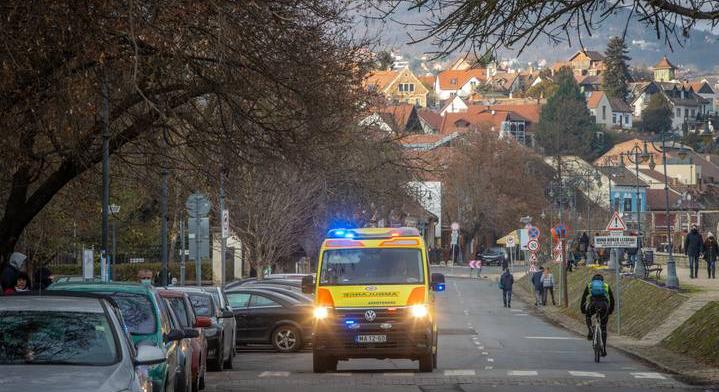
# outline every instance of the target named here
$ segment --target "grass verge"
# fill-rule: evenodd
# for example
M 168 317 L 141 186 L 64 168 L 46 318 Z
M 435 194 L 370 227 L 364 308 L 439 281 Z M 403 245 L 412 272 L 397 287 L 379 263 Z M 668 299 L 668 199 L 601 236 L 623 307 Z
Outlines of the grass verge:
M 691 356 L 712 366 L 719 367 L 719 302 L 709 302 L 685 322 L 668 337 L 662 343 L 663 346 L 674 351 Z

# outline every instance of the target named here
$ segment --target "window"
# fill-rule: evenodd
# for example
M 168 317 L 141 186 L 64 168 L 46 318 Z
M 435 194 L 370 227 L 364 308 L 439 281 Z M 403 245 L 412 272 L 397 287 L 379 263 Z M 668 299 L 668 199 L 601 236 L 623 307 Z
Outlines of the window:
M 623 211 L 626 212 L 631 212 L 632 210 L 632 199 L 630 198 L 625 198 L 624 201 L 624 207 Z
M 677 108 L 676 111 L 676 116 L 677 118 L 681 117 L 681 108 Z
M 228 298 L 230 305 L 234 308 L 246 308 L 248 305 L 250 297 L 250 294 L 246 293 L 228 293 Z
M 629 115 L 624 115 L 624 123 L 628 125 L 629 123 Z
M 185 303 L 183 298 L 176 298 L 167 298 L 167 301 L 177 317 L 180 323 L 183 328 L 192 328 L 190 316 L 185 307 Z
M 119 360 L 114 328 L 105 315 L 105 313 L 44 311 L 12 311 L 0 311 L 0 364 L 39 365 L 111 365 Z
M 695 109 L 691 109 L 691 116 L 692 118 L 695 117 Z
M 602 106 L 602 120 L 606 120 L 606 106 Z
M 324 252 L 320 274 L 320 285 L 340 285 L 391 284 L 420 284 L 424 282 L 422 257 L 419 249 L 385 248 L 363 248 L 361 249 L 344 249 L 328 250 Z
M 126 326 L 129 333 L 133 334 L 142 335 L 155 333 L 156 329 L 156 319 L 152 304 L 148 298 L 142 295 L 121 293 L 110 294 L 120 309 Z
M 414 84 L 410 83 L 400 83 L 399 86 L 399 91 L 402 92 L 414 92 L 415 88 L 414 89 Z
M 207 295 L 190 295 L 190 300 L 196 315 L 210 317 L 214 316 L 214 311 L 212 303 L 212 298 L 209 294 Z
M 249 305 L 250 308 L 261 307 L 280 306 L 278 303 L 271 299 L 263 296 L 257 295 L 252 295 L 250 300 Z
M 689 117 L 689 111 L 686 107 L 684 110 L 684 117 Z
M 617 123 L 617 117 L 616 113 L 612 113 L 612 123 L 615 124 Z

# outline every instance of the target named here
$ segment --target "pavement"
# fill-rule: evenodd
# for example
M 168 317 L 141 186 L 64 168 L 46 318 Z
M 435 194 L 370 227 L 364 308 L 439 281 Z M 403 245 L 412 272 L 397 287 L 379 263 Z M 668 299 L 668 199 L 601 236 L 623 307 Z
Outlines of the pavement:
M 208 391 L 396 391 L 428 392 L 513 391 L 575 391 L 579 389 L 593 391 L 707 391 L 706 387 L 692 386 L 641 360 L 610 347 L 606 358 L 595 364 L 591 346 L 585 337 L 549 321 L 516 296 L 510 309 L 504 308 L 494 279 L 447 278 L 447 292 L 439 294 L 439 368 L 431 373 L 417 373 L 417 362 L 406 360 L 385 360 L 361 359 L 340 362 L 337 373 L 312 374 L 311 354 L 309 350 L 293 354 L 277 354 L 268 348 L 258 347 L 241 350 L 235 359 L 234 370 L 208 374 L 207 387 Z

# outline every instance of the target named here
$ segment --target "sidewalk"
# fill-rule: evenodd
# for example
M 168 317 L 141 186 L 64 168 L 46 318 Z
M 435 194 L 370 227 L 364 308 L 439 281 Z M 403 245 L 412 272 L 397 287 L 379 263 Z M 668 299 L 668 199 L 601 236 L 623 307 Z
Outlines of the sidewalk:
M 712 298 L 695 297 L 692 293 L 688 302 L 674 311 L 664 324 L 654 330 L 641 339 L 637 339 L 621 335 L 610 335 L 608 344 L 612 347 L 655 365 L 663 371 L 677 375 L 679 379 L 689 383 L 714 386 L 719 386 L 719 369 L 705 365 L 687 356 L 663 348 L 659 343 Z M 528 311 L 576 333 L 583 337 L 586 333 L 586 324 L 563 313 L 562 308 L 557 306 L 535 307 L 528 306 Z M 532 303 L 534 299 L 532 295 L 524 286 L 514 292 L 523 300 L 528 303 Z M 713 296 L 714 292 L 713 287 L 710 283 L 708 292 Z M 688 267 L 686 271 L 688 279 Z

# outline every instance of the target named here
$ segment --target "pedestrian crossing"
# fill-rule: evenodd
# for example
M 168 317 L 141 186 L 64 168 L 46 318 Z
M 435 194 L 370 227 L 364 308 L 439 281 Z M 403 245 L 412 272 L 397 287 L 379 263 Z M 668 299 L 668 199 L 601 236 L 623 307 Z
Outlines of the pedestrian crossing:
M 376 376 L 395 378 L 408 377 L 418 377 L 430 375 L 434 377 L 438 376 L 451 377 L 466 377 L 481 376 L 485 373 L 491 372 L 494 377 L 503 376 L 514 378 L 567 377 L 590 379 L 602 379 L 610 377 L 617 378 L 629 378 L 641 380 L 667 380 L 668 376 L 657 372 L 638 372 L 616 371 L 609 373 L 591 371 L 575 370 L 560 371 L 556 370 L 494 370 L 492 366 L 487 366 L 483 370 L 467 369 L 455 369 L 439 370 L 432 373 L 404 372 L 388 372 L 373 374 Z M 260 378 L 284 378 L 289 377 L 294 373 L 287 371 L 265 371 L 256 376 Z M 322 374 L 321 376 L 335 377 L 340 376 L 366 375 L 371 374 L 366 372 L 356 373 L 340 370 L 339 372 Z M 306 374 L 306 372 L 296 372 L 295 374 Z

